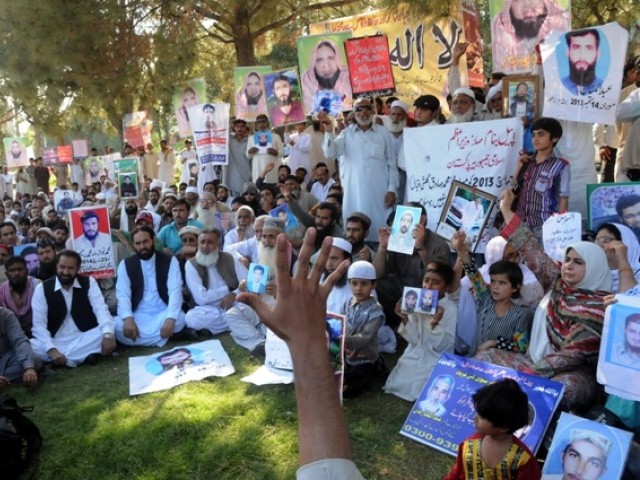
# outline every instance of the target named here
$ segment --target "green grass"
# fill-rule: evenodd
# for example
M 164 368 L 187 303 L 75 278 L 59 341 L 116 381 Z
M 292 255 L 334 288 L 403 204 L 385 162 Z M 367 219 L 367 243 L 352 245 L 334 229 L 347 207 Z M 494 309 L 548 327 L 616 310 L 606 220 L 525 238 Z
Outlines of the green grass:
M 59 370 L 58 374 L 45 380 L 35 392 L 29 392 L 19 385 L 10 391 L 22 405 L 34 405 L 34 411 L 29 415 L 40 428 L 44 441 L 39 467 L 33 477 L 42 480 L 130 479 L 135 480 L 223 479 L 246 480 L 294 478 L 297 462 L 297 422 L 293 385 L 256 387 L 239 380 L 260 365 L 226 335 L 220 338 L 237 372 L 227 378 L 212 378 L 185 384 L 170 390 L 132 397 L 128 396 L 128 357 L 151 354 L 151 349 L 120 349 L 120 356 L 101 360 L 98 365 Z M 410 409 L 410 404 L 377 389 L 361 397 L 345 401 L 345 410 L 356 461 L 366 479 L 439 479 L 448 471 L 454 459 L 402 437 L 398 433 Z

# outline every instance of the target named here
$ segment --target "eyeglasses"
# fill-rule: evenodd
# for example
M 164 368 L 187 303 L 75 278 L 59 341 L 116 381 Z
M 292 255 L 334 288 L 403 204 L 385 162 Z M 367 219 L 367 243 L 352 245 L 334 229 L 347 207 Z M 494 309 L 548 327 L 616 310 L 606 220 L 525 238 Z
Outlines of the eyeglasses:
M 355 108 L 355 112 L 371 111 L 373 107 L 370 105 L 363 105 Z

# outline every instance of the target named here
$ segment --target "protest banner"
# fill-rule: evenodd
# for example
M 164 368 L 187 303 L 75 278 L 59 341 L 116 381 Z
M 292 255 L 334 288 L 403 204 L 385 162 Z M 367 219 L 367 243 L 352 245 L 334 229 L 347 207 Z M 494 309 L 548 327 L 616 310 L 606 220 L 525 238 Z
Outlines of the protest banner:
M 552 33 L 541 46 L 544 74 L 544 101 L 543 116 L 588 123 L 614 124 L 616 108 L 620 95 L 623 71 L 626 58 L 626 47 L 629 33 L 616 22 L 605 25 L 563 33 L 557 32 Z
M 633 434 L 597 421 L 588 420 L 562 411 L 544 464 L 541 480 L 580 479 L 617 480 L 623 478 L 623 472 L 632 440 Z
M 98 205 L 73 209 L 68 211 L 70 219 L 69 224 L 73 248 L 80 256 L 82 261 L 80 267 L 79 273 L 96 278 L 114 278 L 116 274 L 113 246 L 110 233 L 109 213 L 107 205 Z
M 123 116 L 123 132 L 124 142 L 135 148 L 142 146 L 144 147 L 149 143 L 151 143 L 151 132 L 153 124 L 148 111 L 138 111 L 136 112 L 128 113 Z
M 474 423 L 475 411 L 473 405 L 472 396 L 479 388 L 504 378 L 510 378 L 516 381 L 527 395 L 529 402 L 529 424 L 513 433 L 535 453 L 539 446 L 552 417 L 560 402 L 564 389 L 563 384 L 541 377 L 527 374 L 507 368 L 446 353 L 443 353 L 415 403 L 402 428 L 400 434 L 450 455 L 457 455 L 459 444 L 476 431 Z
M 89 154 L 88 141 L 85 139 L 79 139 L 77 140 L 72 140 L 73 158 L 78 158 L 82 159 L 87 157 Z
M 271 122 L 271 126 L 275 127 L 304 122 L 307 120 L 303 109 L 301 92 L 298 72 L 297 68 L 293 67 L 267 73 L 263 78 L 267 100 L 268 115 Z
M 267 115 L 266 93 L 263 81 L 263 75 L 273 70 L 270 66 L 253 66 L 249 67 L 238 67 L 234 69 L 235 106 L 236 118 L 244 120 L 248 122 L 254 122 L 257 115 L 262 114 Z
M 532 0 L 526 3 L 510 0 L 490 0 L 493 71 L 506 73 L 529 72 L 534 68 L 537 63 L 536 45 L 545 40 L 552 31 L 563 32 L 571 29 L 571 0 Z
M 115 181 L 116 177 L 116 168 L 115 164 L 117 160 L 121 159 L 122 157 L 120 152 L 115 152 L 117 153 L 113 153 L 99 157 L 103 165 L 104 169 L 106 169 L 106 174 L 108 178 Z
M 450 18 L 437 20 L 433 17 L 417 18 L 399 5 L 391 11 L 385 10 L 370 12 L 354 16 L 335 19 L 310 25 L 310 34 L 325 34 L 350 31 L 353 37 L 381 34 L 388 36 L 389 54 L 395 84 L 396 96 L 410 104 L 420 95 L 431 94 L 440 98 L 447 88 L 447 69 L 451 66 L 453 58 L 453 49 L 458 42 L 464 41 L 463 25 L 460 13 L 454 13 Z M 467 73 L 466 64 L 461 64 L 460 74 L 462 85 L 467 83 Z
M 502 191 L 509 186 L 515 172 L 519 152 L 522 148 L 522 125 L 519 119 L 498 120 L 411 128 L 404 130 L 404 144 L 407 169 L 407 182 L 406 201 L 415 201 L 421 203 L 427 211 L 428 228 L 435 231 L 452 184 L 455 180 L 498 197 Z M 494 233 L 493 229 L 486 227 L 476 252 L 484 252 L 484 246 Z
M 395 84 L 390 62 L 388 40 L 385 34 L 368 37 L 352 38 L 345 41 L 345 50 L 349 67 L 352 91 L 355 97 L 365 94 L 376 96 L 387 96 L 395 93 Z
M 9 168 L 15 168 L 29 165 L 28 156 L 26 146 L 26 138 L 18 137 L 3 138 L 5 153 L 6 163 Z
M 54 145 L 50 147 L 42 147 L 41 151 L 41 155 L 43 160 L 43 166 L 54 166 L 57 162 L 57 149 Z
M 68 164 L 72 163 L 73 157 L 73 150 L 71 145 L 62 145 L 57 147 L 57 162 L 60 164 Z
M 606 309 L 597 369 L 597 381 L 604 385 L 607 393 L 614 394 L 627 400 L 640 401 L 640 298 L 636 296 L 618 294 L 616 303 Z
M 229 120 L 230 108 L 229 104 L 225 103 L 207 104 L 194 105 L 188 108 L 189 119 L 200 165 L 214 164 L 217 165 L 224 165 L 228 164 Z
M 205 103 L 207 98 L 206 91 L 206 81 L 202 78 L 196 78 L 188 81 L 181 85 L 173 97 L 173 106 L 176 113 L 176 117 L 179 135 L 186 138 L 192 134 L 192 130 L 189 121 L 188 108 L 195 105 Z
M 189 382 L 201 380 L 208 377 L 225 377 L 233 374 L 235 370 L 228 355 L 219 340 L 208 340 L 208 341 L 185 345 L 166 351 L 144 356 L 129 358 L 129 395 L 136 395 L 170 389 L 176 386 Z
M 480 19 L 476 5 L 475 0 L 461 0 L 461 6 L 466 46 L 466 63 L 469 85 L 484 88 L 485 83 L 483 59 L 483 48 L 484 44 L 480 28 Z
M 305 114 L 311 114 L 323 111 L 335 116 L 345 110 L 350 110 L 352 105 L 352 92 L 344 45 L 344 41 L 352 36 L 350 31 L 324 35 L 302 36 L 298 38 L 297 47 Z
M 542 234 L 544 249 L 545 253 L 555 261 L 560 262 L 564 261 L 566 247 L 582 240 L 582 217 L 580 213 L 576 212 L 566 212 L 562 214 L 554 214 L 545 221 L 542 227 Z

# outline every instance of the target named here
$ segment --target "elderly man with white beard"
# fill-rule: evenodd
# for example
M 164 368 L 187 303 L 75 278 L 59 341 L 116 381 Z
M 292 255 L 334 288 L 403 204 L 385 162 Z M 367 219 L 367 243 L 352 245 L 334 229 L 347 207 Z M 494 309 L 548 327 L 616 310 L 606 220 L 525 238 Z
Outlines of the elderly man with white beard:
M 478 121 L 479 117 L 476 111 L 476 103 L 474 91 L 467 87 L 461 87 L 456 89 L 452 97 L 451 110 L 451 115 L 447 123 L 451 124 Z
M 407 124 L 406 117 L 407 119 L 408 104 L 399 100 L 395 100 L 391 104 L 385 125 L 391 133 L 395 141 L 398 170 L 399 174 L 398 203 L 403 203 L 406 184 L 406 166 L 404 157 L 403 136 L 403 131 Z
M 323 147 L 325 155 L 330 158 L 340 158 L 339 172 L 342 184 L 346 186 L 343 204 L 343 215 L 355 211 L 362 211 L 371 218 L 373 232 L 386 225 L 386 219 L 396 201 L 399 180 L 395 144 L 391 133 L 384 127 L 373 123 L 373 104 L 370 98 L 361 97 L 354 104 L 354 117 L 356 122 L 341 132 L 336 139 L 331 131 L 332 122 L 327 114 L 319 113 L 318 118 L 325 126 L 325 137 Z
M 195 211 L 193 217 L 202 223 L 207 229 L 216 225 L 216 214 L 218 213 L 231 212 L 231 209 L 224 203 L 218 200 L 215 194 L 210 192 L 204 192 L 200 197 L 199 201 L 195 207 Z
M 250 351 L 252 356 L 258 358 L 263 358 L 265 354 L 266 328 L 254 310 L 246 304 L 236 303 L 236 305 L 227 311 L 224 316 L 231 332 L 232 337 L 236 343 Z M 269 217 L 265 218 L 260 242 L 258 244 L 258 264 L 269 266 L 269 277 L 267 281 L 266 290 L 261 299 L 268 304 L 274 304 L 276 293 L 274 278 L 276 267 L 276 240 L 278 235 L 284 232 L 284 221 L 278 218 Z M 240 284 L 240 290 L 244 291 L 246 287 L 246 280 L 242 280 Z
M 253 225 L 255 217 L 255 213 L 251 207 L 244 205 L 236 211 L 236 227 L 228 232 L 224 237 L 224 245 L 231 245 L 248 239 L 254 236 L 255 232 Z
M 250 263 L 258 263 L 258 248 L 261 238 L 264 225 L 266 218 L 270 218 L 269 215 L 261 215 L 254 221 L 255 236 L 246 240 L 230 245 L 224 244 L 223 251 L 230 254 L 234 257 L 237 275 L 239 279 L 246 279 Z
M 186 284 L 190 291 L 196 305 L 187 312 L 185 318 L 187 326 L 198 331 L 205 330 L 214 335 L 228 330 L 228 326 L 223 314 L 235 303 L 235 291 L 239 284 L 234 265 L 234 259 L 230 254 L 219 251 L 220 241 L 223 233 L 216 228 L 209 228 L 201 231 L 198 237 L 198 250 L 194 258 L 188 261 L 185 266 L 185 272 Z

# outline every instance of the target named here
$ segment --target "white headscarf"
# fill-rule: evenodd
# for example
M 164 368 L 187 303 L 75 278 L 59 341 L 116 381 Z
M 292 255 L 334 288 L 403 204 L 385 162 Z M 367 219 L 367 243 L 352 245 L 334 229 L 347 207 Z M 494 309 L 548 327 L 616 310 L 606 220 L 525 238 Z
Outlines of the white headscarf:
M 479 270 L 487 284 L 490 284 L 490 280 L 489 269 L 492 264 L 503 259 L 504 251 L 508 243 L 508 241 L 501 236 L 499 235 L 492 238 L 487 244 L 485 250 L 485 263 Z M 539 282 L 538 281 L 533 272 L 525 264 L 520 262 L 519 265 L 523 274 L 523 285 L 526 285 Z
M 575 250 L 578 255 L 584 260 L 586 269 L 584 278 L 574 286 L 577 288 L 592 290 L 599 290 L 612 291 L 612 276 L 604 250 L 594 243 L 583 241 L 579 241 L 565 249 L 565 256 L 570 249 Z
M 627 248 L 627 258 L 632 270 L 633 275 L 636 280 L 640 280 L 640 244 L 634 232 L 630 228 L 625 225 L 617 223 L 610 223 L 619 230 L 621 236 L 621 240 Z M 617 293 L 619 286 L 619 273 L 617 269 L 612 271 L 613 281 L 613 291 Z

